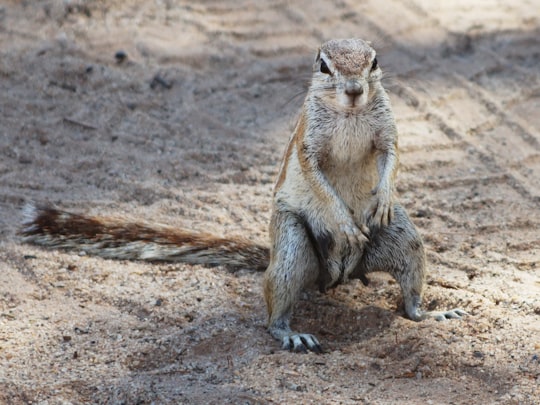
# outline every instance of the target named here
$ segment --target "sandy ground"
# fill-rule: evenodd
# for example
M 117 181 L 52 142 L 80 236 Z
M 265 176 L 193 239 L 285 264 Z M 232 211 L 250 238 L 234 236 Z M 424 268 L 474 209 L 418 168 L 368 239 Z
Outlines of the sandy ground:
M 252 1 L 223 0 L 7 1 L 0 4 L 0 404 L 114 403 L 119 404 L 204 403 L 429 404 L 531 404 L 540 402 L 540 0 L 435 2 L 427 0 Z M 261 292 L 262 274 L 245 269 L 234 274 L 220 268 L 107 261 L 72 253 L 48 251 L 21 244 L 17 234 L 22 204 L 29 199 L 77 211 L 117 215 L 266 241 L 272 183 L 308 82 L 314 50 L 325 39 L 353 36 L 369 39 L 377 47 L 397 118 L 402 150 L 398 192 L 426 241 L 430 270 L 424 305 L 429 308 L 463 307 L 471 316 L 459 321 L 414 323 L 402 317 L 398 287 L 386 274 L 373 275 L 369 287 L 354 282 L 324 296 L 315 293 L 298 304 L 294 325 L 321 337 L 326 353 L 301 355 L 282 351 L 265 330 L 265 310 Z

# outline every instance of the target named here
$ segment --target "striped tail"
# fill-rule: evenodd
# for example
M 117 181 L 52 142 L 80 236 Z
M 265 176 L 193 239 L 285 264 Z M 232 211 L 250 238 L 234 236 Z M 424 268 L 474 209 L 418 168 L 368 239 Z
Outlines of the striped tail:
M 23 209 L 24 218 L 21 233 L 24 242 L 51 248 L 82 251 L 88 254 L 109 259 L 179 262 L 211 266 L 222 265 L 234 268 L 251 268 L 263 272 L 269 263 L 269 248 L 239 237 L 221 238 L 210 234 L 190 232 L 163 226 L 148 226 L 111 218 L 93 217 L 61 211 L 51 207 L 28 204 Z

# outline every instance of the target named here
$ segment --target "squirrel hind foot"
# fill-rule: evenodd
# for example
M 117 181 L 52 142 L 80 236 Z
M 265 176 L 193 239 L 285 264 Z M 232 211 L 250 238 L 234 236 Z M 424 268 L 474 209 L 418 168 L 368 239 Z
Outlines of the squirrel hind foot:
M 292 352 L 302 353 L 306 353 L 309 351 L 316 353 L 323 353 L 323 350 L 317 338 L 313 335 L 305 333 L 298 333 L 291 330 L 289 326 L 288 319 L 281 319 L 272 323 L 268 328 L 269 332 L 276 340 L 281 341 L 282 349 L 288 350 Z
M 459 308 L 455 308 L 447 311 L 430 311 L 422 313 L 424 319 L 428 318 L 432 318 L 438 321 L 444 321 L 450 319 L 460 319 L 465 316 L 470 315 L 465 311 Z
M 443 321 L 451 319 L 460 319 L 465 316 L 469 315 L 467 312 L 459 308 L 455 308 L 450 310 L 442 311 L 423 311 L 420 309 L 419 300 L 414 300 L 416 301 L 414 305 L 408 305 L 405 302 L 405 311 L 408 318 L 414 321 L 418 322 L 422 321 L 426 319 L 434 319 L 437 321 Z

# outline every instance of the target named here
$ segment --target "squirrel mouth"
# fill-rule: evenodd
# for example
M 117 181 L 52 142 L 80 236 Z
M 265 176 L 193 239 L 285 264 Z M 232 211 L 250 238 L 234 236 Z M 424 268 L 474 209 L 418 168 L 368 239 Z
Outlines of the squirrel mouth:
M 351 110 L 357 110 L 362 108 L 366 103 L 366 97 L 360 94 L 360 95 L 356 94 L 352 95 L 345 94 L 341 94 L 338 98 L 339 104 L 344 108 Z
M 355 97 L 348 96 L 348 102 L 346 106 L 347 107 L 350 109 L 356 110 L 361 109 L 364 105 L 365 104 L 363 101 L 362 97 L 357 96 Z

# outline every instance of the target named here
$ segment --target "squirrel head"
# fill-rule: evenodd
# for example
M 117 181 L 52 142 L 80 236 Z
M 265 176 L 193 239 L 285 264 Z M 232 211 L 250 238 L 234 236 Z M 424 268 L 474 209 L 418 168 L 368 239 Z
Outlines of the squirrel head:
M 382 76 L 382 72 L 377 62 L 375 50 L 366 41 L 359 39 L 335 39 L 322 44 L 317 54 L 314 66 L 313 77 L 310 90 L 327 105 L 352 110 L 362 109 L 370 100 L 376 92 Z

